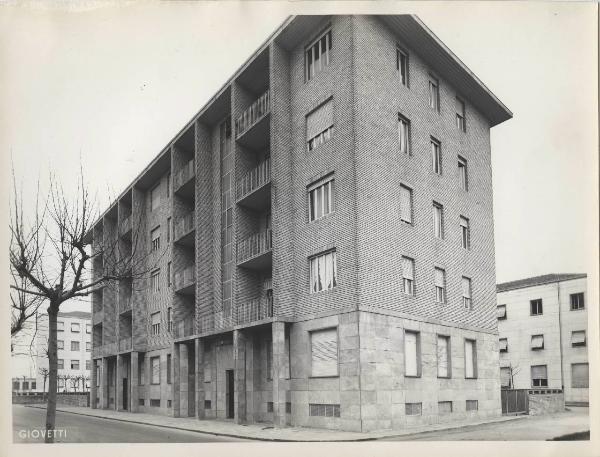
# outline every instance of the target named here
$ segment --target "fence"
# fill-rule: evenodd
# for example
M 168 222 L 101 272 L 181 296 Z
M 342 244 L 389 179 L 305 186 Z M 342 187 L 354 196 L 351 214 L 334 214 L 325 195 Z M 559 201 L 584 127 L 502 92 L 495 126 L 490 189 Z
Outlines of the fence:
M 502 414 L 507 415 L 528 414 L 529 410 L 529 402 L 528 389 L 502 389 L 501 394 Z

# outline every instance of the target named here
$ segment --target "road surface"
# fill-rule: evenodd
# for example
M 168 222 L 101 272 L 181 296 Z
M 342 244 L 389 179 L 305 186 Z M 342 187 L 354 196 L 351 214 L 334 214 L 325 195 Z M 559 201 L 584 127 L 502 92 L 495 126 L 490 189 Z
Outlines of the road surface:
M 156 443 L 215 442 L 238 442 L 247 440 L 208 434 L 126 422 L 62 412 L 58 411 L 56 419 L 56 427 L 58 431 L 54 442 L 75 443 Z M 39 435 L 44 428 L 46 410 L 18 405 L 13 405 L 12 409 L 13 417 L 13 443 L 39 443 L 45 440 Z

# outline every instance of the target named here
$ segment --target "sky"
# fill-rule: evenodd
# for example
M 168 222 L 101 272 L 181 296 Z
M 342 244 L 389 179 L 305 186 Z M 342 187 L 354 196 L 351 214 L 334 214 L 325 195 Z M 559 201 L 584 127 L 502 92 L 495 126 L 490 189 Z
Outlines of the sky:
M 89 189 L 95 192 L 101 210 L 124 189 L 289 14 L 342 13 L 415 13 L 513 112 L 515 117 L 491 130 L 497 282 L 556 272 L 585 272 L 595 275 L 598 256 L 597 69 L 596 5 L 592 3 L 496 2 L 392 2 L 363 3 L 275 2 L 163 2 L 101 2 L 63 3 L 22 2 L 17 6 L 0 7 L 0 141 L 7 193 L 11 158 L 19 186 L 31 203 L 39 178 L 43 189 L 50 169 L 56 173 L 67 190 L 75 188 L 78 168 L 82 164 Z M 74 303 L 63 310 L 83 309 Z

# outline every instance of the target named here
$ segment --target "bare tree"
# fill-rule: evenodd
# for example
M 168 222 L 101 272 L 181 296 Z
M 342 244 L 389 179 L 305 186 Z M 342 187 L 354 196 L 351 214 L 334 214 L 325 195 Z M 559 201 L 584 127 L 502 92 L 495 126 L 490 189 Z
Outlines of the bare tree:
M 49 376 L 49 372 L 48 368 L 43 367 L 38 370 L 39 375 L 42 377 L 43 381 L 43 393 L 47 392 L 46 391 L 46 386 L 47 380 Z
M 14 198 L 11 202 L 9 229 L 11 237 L 9 250 L 11 273 L 20 280 L 10 286 L 12 290 L 37 299 L 47 301 L 48 329 L 49 388 L 46 418 L 46 442 L 54 442 L 52 432 L 55 428 L 57 385 L 57 318 L 61 305 L 68 301 L 85 297 L 101 287 L 116 287 L 120 281 L 128 281 L 145 276 L 153 269 L 153 265 L 148 265 L 148 256 L 135 254 L 140 245 L 140 224 L 135 225 L 139 229 L 132 232 L 130 248 L 124 250 L 117 233 L 113 236 L 93 237 L 94 223 L 100 218 L 94 202 L 84 184 L 82 172 L 75 193 L 68 193 L 52 175 L 42 210 L 37 202 L 31 220 L 25 220 L 22 196 L 17 191 L 16 180 L 13 173 Z M 89 268 L 93 264 L 93 276 L 89 274 Z M 158 255 L 153 261 L 158 262 Z
M 514 389 L 514 378 L 521 370 L 521 369 L 518 364 L 517 364 L 513 366 L 512 363 L 509 366 L 509 387 L 510 389 Z
M 30 318 L 34 317 L 43 301 L 43 297 L 36 295 L 32 295 L 25 292 L 30 285 L 26 278 L 17 276 L 11 270 L 11 276 L 12 284 L 17 287 L 11 289 L 10 293 L 11 307 L 11 338 L 14 338 L 17 334 L 23 330 L 26 323 Z M 12 352 L 12 343 L 11 350 Z

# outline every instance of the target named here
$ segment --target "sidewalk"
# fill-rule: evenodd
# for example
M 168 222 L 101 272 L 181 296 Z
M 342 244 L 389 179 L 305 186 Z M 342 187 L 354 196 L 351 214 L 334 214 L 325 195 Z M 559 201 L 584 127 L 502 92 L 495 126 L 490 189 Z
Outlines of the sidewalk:
M 457 423 L 433 425 L 414 427 L 404 430 L 387 430 L 361 433 L 296 427 L 274 428 L 270 423 L 242 425 L 235 424 L 231 421 L 219 420 L 199 420 L 195 418 L 175 418 L 168 416 L 160 416 L 142 413 L 118 412 L 114 410 L 94 409 L 84 407 L 58 406 L 57 410 L 63 412 L 134 423 L 150 425 L 222 436 L 265 441 L 333 442 L 354 441 L 364 441 L 399 438 L 411 440 L 411 435 L 462 429 L 466 427 L 472 427 L 524 420 L 526 416 L 506 416 L 479 422 Z M 45 405 L 23 405 L 34 408 L 45 409 Z

